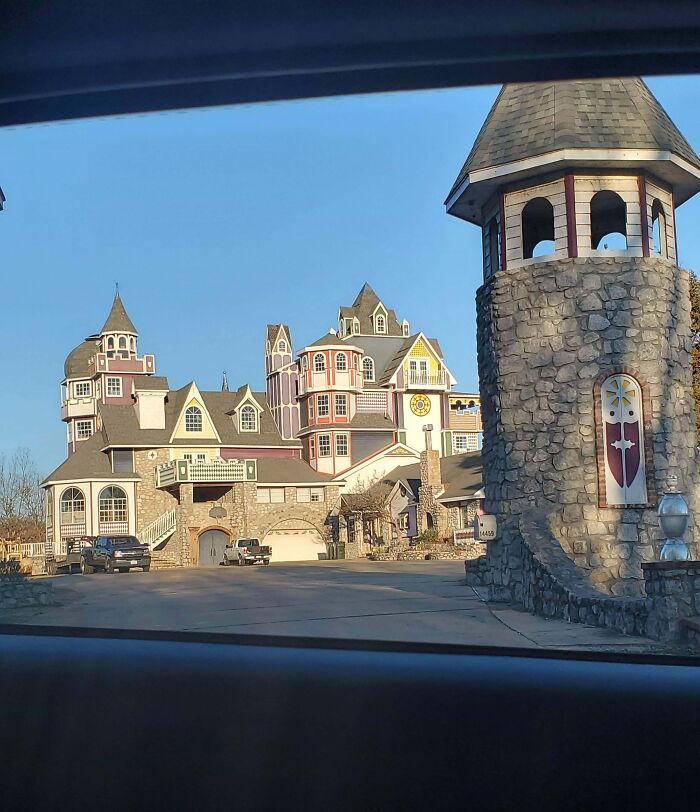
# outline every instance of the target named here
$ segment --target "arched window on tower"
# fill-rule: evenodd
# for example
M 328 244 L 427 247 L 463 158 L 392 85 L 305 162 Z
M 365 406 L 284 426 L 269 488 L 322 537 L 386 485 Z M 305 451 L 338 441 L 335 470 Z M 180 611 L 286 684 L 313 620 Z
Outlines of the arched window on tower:
M 305 355 L 301 357 L 301 371 L 304 372 L 308 369 L 308 359 L 306 355 Z
M 186 409 L 185 416 L 185 432 L 202 432 L 202 412 L 197 406 L 191 406 Z
M 135 344 L 135 339 L 136 338 L 132 337 L 130 339 L 130 348 L 132 352 L 135 352 L 136 347 Z
M 554 212 L 552 204 L 547 198 L 538 197 L 529 201 L 523 208 L 521 218 L 523 259 L 527 259 L 551 254 L 555 252 L 554 231 Z
M 340 352 L 336 354 L 335 361 L 335 367 L 337 371 L 347 371 L 347 357 L 344 352 Z
M 281 339 L 278 343 L 278 347 L 277 348 L 279 353 L 286 353 L 287 351 L 287 345 L 286 341 L 282 340 Z
M 325 356 L 321 353 L 317 353 L 314 357 L 314 372 L 321 372 L 325 371 L 326 367 Z
M 618 194 L 609 190 L 604 190 L 595 194 L 590 202 L 591 246 L 593 250 L 627 250 L 626 220 L 626 204 Z
M 70 487 L 63 492 L 60 501 L 60 522 L 61 526 L 81 524 L 85 524 L 85 498 L 83 492 L 79 489 L 75 487 Z
M 127 505 L 127 498 L 126 494 L 122 488 L 115 486 L 110 486 L 101 491 L 99 498 L 99 533 L 121 532 L 124 528 L 119 525 L 126 524 L 128 520 Z
M 663 257 L 668 257 L 666 235 L 666 218 L 664 208 L 662 204 L 658 199 L 654 199 L 652 206 L 652 224 L 653 252 Z
M 375 381 L 375 371 L 374 362 L 371 357 L 366 356 L 363 360 L 363 379 L 366 381 Z
M 120 336 L 119 339 L 119 349 L 126 349 L 127 347 L 126 337 L 124 336 Z
M 599 458 L 599 487 L 602 491 L 601 502 L 608 506 L 646 505 L 648 500 L 646 480 L 647 464 L 645 446 L 644 409 L 641 385 L 633 376 L 622 372 L 608 376 L 596 390 L 596 418 L 599 422 L 597 436 L 604 452 Z

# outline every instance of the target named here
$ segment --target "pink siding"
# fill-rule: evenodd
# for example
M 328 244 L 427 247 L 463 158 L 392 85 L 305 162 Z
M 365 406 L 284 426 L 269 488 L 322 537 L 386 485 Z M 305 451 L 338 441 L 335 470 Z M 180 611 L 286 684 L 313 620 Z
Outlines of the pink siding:
M 301 448 L 268 448 L 246 447 L 239 447 L 237 448 L 222 448 L 220 454 L 223 459 L 269 458 L 300 458 Z

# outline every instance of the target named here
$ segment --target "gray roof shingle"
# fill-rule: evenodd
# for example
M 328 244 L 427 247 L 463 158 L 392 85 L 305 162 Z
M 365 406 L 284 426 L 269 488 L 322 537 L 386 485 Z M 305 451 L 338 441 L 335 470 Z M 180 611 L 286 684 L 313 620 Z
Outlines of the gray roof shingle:
M 314 470 L 305 462 L 299 459 L 283 458 L 262 458 L 257 461 L 257 481 L 261 483 L 292 483 L 309 484 L 330 482 L 332 479 L 331 475 L 318 472 Z
M 357 317 L 360 327 L 360 333 L 373 335 L 375 331 L 370 317 L 374 312 L 378 304 L 382 304 L 387 314 L 386 333 L 380 335 L 397 336 L 402 336 L 402 329 L 398 321 L 394 310 L 386 307 L 369 284 L 366 282 L 361 289 L 351 307 L 340 307 L 340 314 L 345 317 Z M 350 341 L 356 336 L 349 336 Z
M 64 365 L 64 374 L 66 378 L 83 377 L 88 377 L 93 375 L 95 370 L 94 363 L 91 363 L 100 347 L 100 341 L 98 336 L 89 336 L 79 345 L 72 350 L 66 358 Z
M 565 148 L 652 149 L 667 150 L 682 157 L 695 167 L 700 169 L 700 159 L 640 77 L 580 81 L 510 84 L 502 87 L 448 196 L 452 196 L 470 171 L 494 167 Z
M 438 497 L 439 501 L 457 498 L 474 498 L 474 493 L 483 487 L 482 478 L 483 466 L 480 452 L 470 452 L 440 458 L 441 476 L 445 491 Z M 414 463 L 409 465 L 399 466 L 387 474 L 384 479 L 391 484 L 402 481 L 416 496 L 417 487 L 420 483 L 420 463 Z
M 105 446 L 104 439 L 101 432 L 97 432 L 87 440 L 79 444 L 77 450 L 73 453 L 47 477 L 42 484 L 52 481 L 65 481 L 92 478 L 107 478 L 115 480 L 124 479 L 141 479 L 138 475 L 131 473 L 113 473 L 108 453 L 101 450 Z
M 113 332 L 123 332 L 132 333 L 136 335 L 137 331 L 126 311 L 118 291 L 114 299 L 110 312 L 100 332 L 102 333 Z

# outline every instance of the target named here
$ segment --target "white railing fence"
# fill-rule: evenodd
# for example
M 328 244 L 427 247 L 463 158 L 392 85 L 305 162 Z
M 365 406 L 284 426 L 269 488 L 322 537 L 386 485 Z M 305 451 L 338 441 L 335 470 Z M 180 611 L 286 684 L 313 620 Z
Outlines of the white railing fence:
M 159 544 L 167 539 L 176 529 L 176 509 L 171 509 L 157 518 L 138 533 L 138 537 L 141 542 L 148 545 L 150 549 L 153 549 Z

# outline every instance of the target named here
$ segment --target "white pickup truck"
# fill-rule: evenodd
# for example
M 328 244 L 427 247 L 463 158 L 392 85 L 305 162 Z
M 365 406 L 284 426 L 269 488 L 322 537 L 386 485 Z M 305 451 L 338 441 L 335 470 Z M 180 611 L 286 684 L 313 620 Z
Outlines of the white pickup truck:
M 239 538 L 232 544 L 226 546 L 223 557 L 223 565 L 226 566 L 237 564 L 241 566 L 258 562 L 268 565 L 272 554 L 272 548 L 269 546 L 262 546 L 258 538 Z

